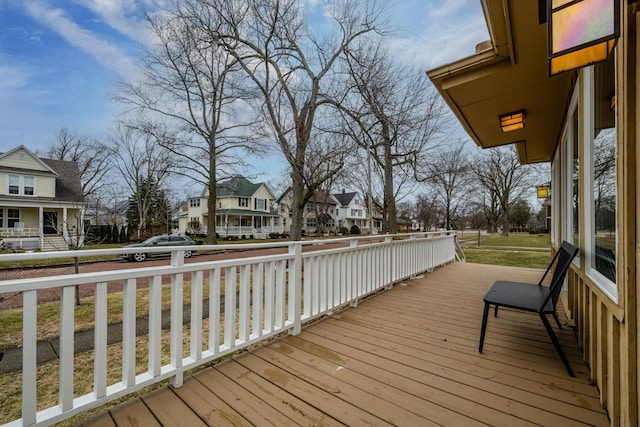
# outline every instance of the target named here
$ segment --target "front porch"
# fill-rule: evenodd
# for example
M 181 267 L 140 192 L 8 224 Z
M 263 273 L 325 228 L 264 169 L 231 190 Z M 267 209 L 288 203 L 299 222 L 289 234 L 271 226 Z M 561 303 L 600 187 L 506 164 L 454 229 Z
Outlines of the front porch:
M 201 370 L 186 378 L 182 387 L 166 386 L 125 403 L 86 421 L 89 426 L 172 425 L 392 425 L 610 425 L 606 413 L 601 407 L 597 389 L 590 384 L 589 372 L 571 328 L 567 327 L 557 333 L 576 375 L 575 379 L 568 376 L 537 316 L 503 309 L 497 317 L 489 320 L 484 354 L 477 353 L 483 295 L 495 279 L 536 282 L 542 273 L 538 270 L 460 263 L 452 263 L 410 281 L 404 281 L 359 303 L 357 307 L 335 312 L 306 327 L 296 336 L 286 336 L 213 366 Z

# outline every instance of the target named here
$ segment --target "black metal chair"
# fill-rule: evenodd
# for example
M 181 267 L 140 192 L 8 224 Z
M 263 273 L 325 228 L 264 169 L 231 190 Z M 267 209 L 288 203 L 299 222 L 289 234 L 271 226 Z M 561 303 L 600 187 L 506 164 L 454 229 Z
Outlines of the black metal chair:
M 497 317 L 498 307 L 502 306 L 514 309 L 538 313 L 546 330 L 570 376 L 575 376 L 546 315 L 552 314 L 559 328 L 562 328 L 555 309 L 566 274 L 571 263 L 579 250 L 565 240 L 537 285 L 528 283 L 504 281 L 496 281 L 484 297 L 484 309 L 479 347 L 479 352 L 482 353 L 490 305 L 495 305 L 494 317 Z M 542 285 L 545 278 L 555 263 L 555 269 L 549 286 Z

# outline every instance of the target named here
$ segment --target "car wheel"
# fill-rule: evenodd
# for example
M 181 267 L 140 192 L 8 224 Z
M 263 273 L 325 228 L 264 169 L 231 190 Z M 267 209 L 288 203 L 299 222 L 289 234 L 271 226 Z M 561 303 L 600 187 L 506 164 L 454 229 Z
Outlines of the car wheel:
M 136 261 L 140 262 L 144 261 L 147 257 L 146 253 L 135 253 L 133 257 L 135 260 Z
M 192 251 L 188 250 L 185 250 L 184 254 L 184 258 L 190 258 L 192 255 Z

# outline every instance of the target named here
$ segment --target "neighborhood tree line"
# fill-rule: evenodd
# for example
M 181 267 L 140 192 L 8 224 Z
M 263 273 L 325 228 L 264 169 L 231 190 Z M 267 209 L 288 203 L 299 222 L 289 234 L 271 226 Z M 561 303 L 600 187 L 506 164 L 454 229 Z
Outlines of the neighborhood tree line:
M 78 162 L 85 195 L 93 210 L 110 209 L 125 193 L 129 201 L 128 225 L 139 239 L 156 226 L 170 222 L 171 210 L 191 196 L 170 187 L 187 179 L 209 190 L 206 243 L 216 243 L 216 183 L 233 176 L 255 176 L 263 172 L 245 160 L 276 151 L 287 162 L 286 179 L 271 184 L 274 189 L 290 187 L 292 198 L 291 239 L 301 239 L 305 207 L 319 189 L 331 192 L 346 187 L 375 202 L 382 213 L 382 232 L 397 232 L 398 216 L 412 216 L 440 227 L 483 226 L 493 232 L 499 224 L 507 234 L 512 224 L 527 223 L 525 212 L 530 212 L 526 200 L 540 179 L 538 168 L 519 165 L 514 149 L 494 149 L 483 152 L 465 150 L 462 141 L 452 141 L 452 117 L 419 65 L 396 60 L 390 45 L 397 30 L 388 21 L 387 2 L 347 0 L 327 2 L 323 19 L 310 20 L 303 5 L 297 0 L 270 1 L 180 0 L 161 12 L 144 14 L 152 40 L 138 58 L 138 78 L 119 82 L 111 97 L 126 109 L 126 115 L 117 118 L 110 133 L 99 141 L 67 129 L 60 130 L 45 156 Z

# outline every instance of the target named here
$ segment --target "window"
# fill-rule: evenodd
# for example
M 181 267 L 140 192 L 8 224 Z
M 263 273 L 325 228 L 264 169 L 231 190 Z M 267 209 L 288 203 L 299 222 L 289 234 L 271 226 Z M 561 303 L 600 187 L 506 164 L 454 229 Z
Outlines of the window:
M 282 220 L 283 224 L 282 224 L 284 228 L 286 225 L 286 218 L 284 218 Z
M 242 207 L 248 207 L 249 201 L 249 199 L 244 197 L 239 197 L 239 206 Z
M 200 207 L 200 203 L 201 203 L 199 198 L 197 199 L 190 199 L 190 207 Z
M 15 175 L 9 175 L 9 194 L 18 195 L 19 193 L 19 176 Z
M 316 227 L 316 219 L 314 218 L 307 218 L 307 227 L 313 228 Z
M 563 216 L 562 239 L 572 243 L 577 247 L 580 247 L 580 232 L 579 221 L 581 197 L 580 194 L 580 164 L 579 151 L 578 130 L 580 125 L 577 106 L 578 102 L 580 85 L 577 84 L 569 107 L 567 121 L 563 133 L 561 141 L 562 171 L 561 177 L 562 185 L 562 214 Z M 573 262 L 577 265 L 580 265 L 580 258 L 576 257 Z
M 20 210 L 18 209 L 12 208 L 8 208 L 7 211 L 7 228 L 13 228 L 16 223 L 20 222 Z
M 257 211 L 258 210 L 265 210 L 266 208 L 266 199 L 255 199 L 255 203 Z
M 281 204 L 280 207 L 280 213 L 285 213 L 286 211 L 286 206 L 285 204 Z
M 4 210 L 0 208 L 0 228 L 3 228 L 4 226 Z
M 36 179 L 32 176 L 8 175 L 8 194 L 15 195 L 24 195 L 31 196 L 35 195 L 35 185 Z
M 35 185 L 34 186 L 35 181 L 35 177 L 24 177 L 24 188 L 23 186 L 24 195 L 34 195 Z
M 616 223 L 617 201 L 616 164 L 617 152 L 615 63 L 613 57 L 607 61 L 591 67 L 587 73 L 585 85 L 592 101 L 587 115 L 586 140 L 587 138 L 586 151 L 588 161 L 585 172 L 585 204 L 591 208 L 586 211 L 585 225 L 587 273 L 595 283 L 613 299 L 617 300 L 616 272 L 617 264 L 617 230 Z

